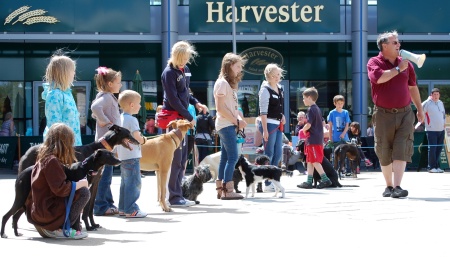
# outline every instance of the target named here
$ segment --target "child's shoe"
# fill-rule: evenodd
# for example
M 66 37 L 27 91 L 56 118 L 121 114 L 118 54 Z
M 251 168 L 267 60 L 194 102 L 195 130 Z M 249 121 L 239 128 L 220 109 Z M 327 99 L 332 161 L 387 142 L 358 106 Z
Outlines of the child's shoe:
M 369 166 L 368 167 L 373 165 L 373 164 L 369 159 L 365 158 L 364 160 L 365 164 L 365 166 Z

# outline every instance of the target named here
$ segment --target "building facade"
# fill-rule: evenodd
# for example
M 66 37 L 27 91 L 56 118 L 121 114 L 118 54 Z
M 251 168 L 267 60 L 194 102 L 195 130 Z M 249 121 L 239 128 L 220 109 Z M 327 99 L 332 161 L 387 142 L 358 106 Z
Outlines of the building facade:
M 156 1 L 133 0 L 129 1 L 103 0 L 94 2 L 70 0 L 60 1 L 41 1 L 37 0 L 7 1 L 3 0 L 0 9 L 0 15 L 4 20 L 0 41 L 0 102 L 10 101 L 18 134 L 40 136 L 45 123 L 44 104 L 40 96 L 45 69 L 51 55 L 58 49 L 65 49 L 77 63 L 76 80 L 73 92 L 80 112 L 83 135 L 93 134 L 89 110 L 91 100 L 96 93 L 93 79 L 97 66 L 110 67 L 123 73 L 123 89 L 133 88 L 133 79 L 138 69 L 142 78 L 147 112 L 151 115 L 162 100 L 161 73 L 167 62 L 171 46 L 179 40 L 187 40 L 195 45 L 200 56 L 189 66 L 192 72 L 191 87 L 195 96 L 214 110 L 212 88 L 218 75 L 222 58 L 226 52 L 246 53 L 255 60 L 246 66 L 246 73 L 240 87 L 240 101 L 249 107 L 246 116 L 253 117 L 258 115 L 257 95 L 263 76 L 254 63 L 264 64 L 271 62 L 270 55 L 279 54 L 280 58 L 271 61 L 280 63 L 287 73 L 282 83 L 286 94 L 286 116 L 291 118 L 284 131 L 288 131 L 295 125 L 297 112 L 304 109 L 301 92 L 306 88 L 313 86 L 319 90 L 318 104 L 325 118 L 334 107 L 332 100 L 335 95 L 340 94 L 346 98 L 345 108 L 351 112 L 353 120 L 359 121 L 364 129 L 370 119 L 373 105 L 365 65 L 369 57 L 377 55 L 376 38 L 379 33 L 396 29 L 400 33 L 402 48 L 417 54 L 426 54 L 426 62 L 422 68 L 416 68 L 422 99 L 426 98 L 433 87 L 441 87 L 441 98 L 446 106 L 446 110 L 450 110 L 450 58 L 450 26 L 445 19 L 445 11 L 450 9 L 449 1 L 439 0 L 428 3 L 416 0 L 408 1 L 408 6 L 386 0 L 371 1 L 327 0 L 238 0 L 207 1 L 203 0 L 179 1 L 174 0 Z

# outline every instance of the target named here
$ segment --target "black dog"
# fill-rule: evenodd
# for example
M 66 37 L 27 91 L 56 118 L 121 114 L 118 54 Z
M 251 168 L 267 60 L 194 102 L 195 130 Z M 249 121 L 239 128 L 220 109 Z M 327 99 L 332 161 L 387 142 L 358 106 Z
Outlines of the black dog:
M 116 165 L 120 164 L 120 160 L 116 158 L 114 153 L 102 149 L 96 151 L 90 156 L 83 161 L 72 164 L 69 168 L 64 166 L 64 171 L 68 180 L 76 182 L 86 177 L 95 176 L 98 170 L 106 164 L 109 165 Z M 2 220 L 1 235 L 2 238 L 7 238 L 7 236 L 4 232 L 5 226 L 9 218 L 13 215 L 13 228 L 16 236 L 21 236 L 22 234 L 18 233 L 18 221 L 20 217 L 25 211 L 25 203 L 31 190 L 31 175 L 34 165 L 25 169 L 19 174 L 15 184 L 15 191 L 16 193 L 13 205 L 9 211 L 4 215 Z M 79 231 L 81 227 L 79 221 L 73 226 Z
M 77 160 L 83 160 L 85 159 L 99 149 L 106 149 L 110 151 L 117 145 L 121 145 L 131 150 L 130 144 L 139 145 L 139 142 L 131 135 L 130 131 L 122 127 L 116 125 L 112 125 L 107 133 L 97 141 L 83 146 L 75 146 L 75 151 Z M 88 177 L 88 184 L 89 182 L 91 196 L 89 201 L 84 208 L 82 218 L 86 228 L 89 231 L 95 230 L 101 226 L 94 222 L 93 211 L 95 199 L 99 182 L 102 174 L 101 172 L 96 176 L 92 176 Z M 25 169 L 35 164 L 38 151 L 40 145 L 36 145 L 28 149 L 25 154 L 21 158 L 19 164 L 19 173 Z
M 341 177 L 341 171 L 345 173 L 345 168 L 344 166 L 346 157 L 347 158 L 348 158 L 350 162 L 351 172 L 354 178 L 358 177 L 357 176 L 357 172 L 359 171 L 359 165 L 361 160 L 360 156 L 359 151 L 356 144 L 341 144 L 337 146 L 336 145 L 334 152 L 334 169 L 338 172 L 339 176 L 340 179 Z M 339 170 L 338 167 L 338 162 L 339 164 Z
M 321 163 L 325 173 L 332 183 L 329 187 L 342 187 L 342 186 L 339 181 L 338 176 L 335 170 L 329 160 L 324 156 L 324 157 Z M 305 144 L 304 140 L 299 140 L 296 147 L 297 147 L 297 151 L 301 153 L 299 158 L 302 162 L 305 168 L 306 168 L 306 157 L 304 154 L 304 148 Z M 322 179 L 316 169 L 314 169 L 313 178 L 313 187 L 316 187 L 318 182 Z
M 235 169 L 233 175 L 234 188 L 237 194 L 242 192 L 239 190 L 238 189 L 238 185 L 243 179 L 242 173 L 241 173 L 239 169 Z M 270 165 L 270 158 L 266 155 L 258 155 L 255 159 L 255 164 L 258 165 Z M 262 192 L 262 184 L 260 181 L 258 184 L 257 192 Z
M 251 185 L 252 189 L 252 197 L 254 197 L 255 191 L 256 183 L 261 182 L 266 179 L 271 180 L 275 187 L 275 198 L 280 190 L 282 194 L 281 198 L 285 198 L 285 191 L 284 187 L 280 184 L 280 179 L 284 171 L 280 168 L 272 165 L 254 165 L 249 162 L 243 155 L 241 155 L 235 167 L 235 168 L 240 170 L 243 174 L 245 178 L 246 184 L 246 197 L 247 199 L 250 187 Z
M 183 179 L 182 184 L 183 197 L 189 200 L 194 201 L 195 201 L 196 204 L 200 204 L 200 201 L 197 200 L 197 198 L 203 191 L 203 184 L 207 182 L 212 179 L 212 175 L 209 169 L 209 165 L 202 165 L 195 167 L 194 172 L 193 174 Z

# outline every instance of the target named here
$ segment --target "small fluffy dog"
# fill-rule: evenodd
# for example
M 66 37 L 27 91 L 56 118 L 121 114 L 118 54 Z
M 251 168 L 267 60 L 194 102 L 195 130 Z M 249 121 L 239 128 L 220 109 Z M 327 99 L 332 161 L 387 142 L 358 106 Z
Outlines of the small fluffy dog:
M 242 192 L 239 189 L 238 191 L 238 186 L 239 182 L 243 180 L 243 178 L 242 174 L 239 169 L 236 168 L 234 171 L 233 176 L 234 188 L 237 194 Z M 255 164 L 258 165 L 269 165 L 270 163 L 270 158 L 266 155 L 258 155 L 255 159 Z
M 274 196 L 275 198 L 280 190 L 282 194 L 280 198 L 285 198 L 285 188 L 281 185 L 280 181 L 283 171 L 282 169 L 272 165 L 254 165 L 249 162 L 243 155 L 241 155 L 235 167 L 235 168 L 240 170 L 245 178 L 246 184 L 247 185 L 246 190 L 246 197 L 247 199 L 250 187 L 251 185 L 252 189 L 252 197 L 254 197 L 257 182 L 261 182 L 266 179 L 271 180 L 275 187 L 275 194 Z
M 197 204 L 200 204 L 200 201 L 197 200 L 197 198 L 203 191 L 203 184 L 211 180 L 212 176 L 208 165 L 200 165 L 194 168 L 194 172 L 192 175 L 185 177 L 182 181 L 182 185 L 183 197 L 189 200 L 193 201 Z

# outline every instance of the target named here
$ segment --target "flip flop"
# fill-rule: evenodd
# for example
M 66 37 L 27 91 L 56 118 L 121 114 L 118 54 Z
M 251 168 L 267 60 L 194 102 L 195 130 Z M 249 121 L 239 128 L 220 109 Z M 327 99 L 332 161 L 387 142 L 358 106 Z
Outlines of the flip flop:
M 116 214 L 115 210 L 113 209 L 115 208 L 110 208 L 108 209 L 107 209 L 103 215 L 104 216 L 111 216 Z

